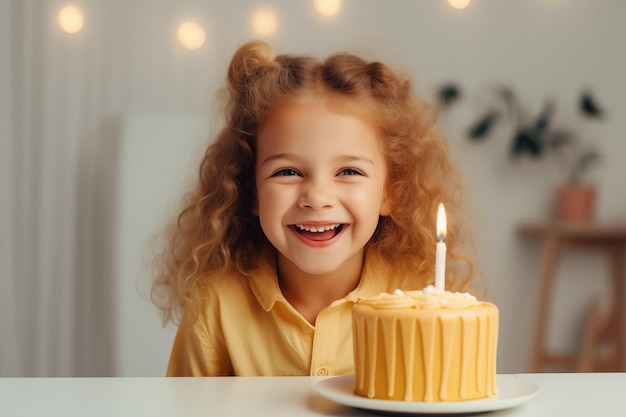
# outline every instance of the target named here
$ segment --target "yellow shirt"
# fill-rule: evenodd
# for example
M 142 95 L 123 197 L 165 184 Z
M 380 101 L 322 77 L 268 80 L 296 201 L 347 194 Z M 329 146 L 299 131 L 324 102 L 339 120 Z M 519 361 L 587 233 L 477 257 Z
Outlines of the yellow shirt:
M 208 287 L 206 309 L 199 312 L 198 320 L 191 326 L 180 326 L 175 339 L 167 372 L 167 376 L 203 376 L 226 375 L 252 376 L 289 375 L 339 375 L 353 373 L 353 355 L 351 317 L 351 309 L 356 300 L 363 297 L 391 291 L 396 288 L 413 289 L 423 286 L 415 282 L 404 285 L 374 256 L 367 256 L 359 286 L 345 297 L 333 302 L 319 313 L 314 327 L 289 304 L 280 291 L 274 260 L 262 258 L 259 267 L 245 276 L 241 274 L 230 274 L 212 279 Z

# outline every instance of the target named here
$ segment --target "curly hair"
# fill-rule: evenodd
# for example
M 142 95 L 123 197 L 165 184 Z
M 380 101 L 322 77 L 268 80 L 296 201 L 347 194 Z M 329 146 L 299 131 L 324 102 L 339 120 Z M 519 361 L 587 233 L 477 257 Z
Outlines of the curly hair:
M 444 202 L 448 216 L 448 266 L 446 274 L 446 288 L 459 290 L 465 287 L 472 273 L 472 261 L 458 254 L 461 186 L 459 174 L 450 163 L 447 143 L 435 128 L 437 107 L 414 96 L 410 82 L 380 62 L 368 62 L 357 56 L 345 53 L 333 55 L 324 61 L 304 56 L 276 55 L 267 44 L 257 41 L 241 45 L 231 60 L 225 89 L 225 126 L 207 149 L 200 167 L 198 184 L 185 201 L 184 209 L 166 233 L 167 249 L 157 258 L 158 272 L 152 285 L 152 300 L 162 310 L 164 322 L 177 319 L 184 308 L 196 308 L 203 284 L 214 274 L 236 271 L 245 274 L 257 265 L 259 254 L 271 248 L 252 209 L 256 193 L 255 178 L 256 137 L 266 119 L 284 103 L 306 93 L 326 94 L 341 97 L 347 104 L 345 111 L 369 106 L 369 123 L 377 128 L 388 169 L 386 188 L 392 214 L 381 218 L 373 236 L 367 244 L 400 274 L 411 274 L 420 284 L 428 285 L 434 275 L 436 233 L 435 228 L 437 208 L 440 202 Z

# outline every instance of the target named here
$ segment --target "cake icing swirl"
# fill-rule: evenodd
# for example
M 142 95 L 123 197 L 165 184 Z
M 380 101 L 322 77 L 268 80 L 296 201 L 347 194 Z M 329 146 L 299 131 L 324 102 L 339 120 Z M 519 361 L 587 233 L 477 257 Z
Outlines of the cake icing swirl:
M 381 293 L 376 296 L 360 299 L 359 302 L 373 307 L 379 309 L 400 309 L 404 308 L 427 309 L 443 308 L 456 309 L 461 309 L 474 306 L 479 303 L 474 296 L 466 292 L 460 292 L 440 291 L 431 285 L 422 290 L 406 291 L 396 290 L 392 293 Z

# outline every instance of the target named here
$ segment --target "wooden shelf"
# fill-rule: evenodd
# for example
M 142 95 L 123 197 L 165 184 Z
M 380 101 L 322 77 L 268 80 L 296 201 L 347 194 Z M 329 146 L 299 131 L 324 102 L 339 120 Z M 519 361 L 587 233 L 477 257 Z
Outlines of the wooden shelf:
M 519 226 L 517 232 L 521 237 L 541 239 L 543 246 L 540 292 L 537 311 L 531 372 L 540 372 L 553 367 L 565 367 L 571 370 L 588 372 L 599 371 L 624 371 L 624 291 L 626 278 L 624 274 L 624 254 L 626 246 L 626 224 L 570 224 L 548 223 L 528 223 Z M 607 254 L 610 266 L 611 299 L 593 304 L 589 311 L 580 351 L 578 357 L 550 352 L 545 347 L 548 321 L 549 317 L 556 269 L 560 255 L 571 248 L 581 248 L 587 250 L 598 250 Z M 606 303 L 611 307 L 604 313 L 601 307 Z M 604 355 L 599 354 L 600 348 L 604 348 Z

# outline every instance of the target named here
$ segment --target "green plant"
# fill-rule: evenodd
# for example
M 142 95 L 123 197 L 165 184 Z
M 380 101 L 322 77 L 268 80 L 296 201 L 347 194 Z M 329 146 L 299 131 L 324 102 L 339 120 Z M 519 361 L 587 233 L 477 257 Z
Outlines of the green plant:
M 547 100 L 538 115 L 530 116 L 521 105 L 516 95 L 512 89 L 504 86 L 498 86 L 488 92 L 495 98 L 483 114 L 468 128 L 467 135 L 471 140 L 482 141 L 490 135 L 498 123 L 507 123 L 513 127 L 511 151 L 511 156 L 515 158 L 527 155 L 533 158 L 539 158 L 546 154 L 551 154 L 564 174 L 568 182 L 575 183 L 581 182 L 584 175 L 589 169 L 598 165 L 601 161 L 601 156 L 597 149 L 591 145 L 584 143 L 578 134 L 573 130 L 559 126 L 554 121 L 556 106 L 552 100 Z M 589 91 L 583 91 L 580 96 L 578 108 L 582 116 L 589 119 L 600 119 L 604 117 L 604 112 Z M 461 97 L 460 87 L 453 84 L 443 85 L 439 92 L 439 96 L 444 110 Z

